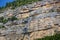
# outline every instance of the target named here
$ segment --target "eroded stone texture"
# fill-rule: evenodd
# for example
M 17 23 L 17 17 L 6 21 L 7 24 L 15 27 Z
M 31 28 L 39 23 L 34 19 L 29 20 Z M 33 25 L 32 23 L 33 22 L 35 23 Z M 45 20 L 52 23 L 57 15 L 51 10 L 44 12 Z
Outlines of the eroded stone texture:
M 51 36 L 57 33 L 60 33 L 60 9 L 59 11 L 60 7 L 60 2 L 56 2 L 52 0 L 47 0 L 49 1 L 46 0 L 42 0 L 44 1 L 39 2 L 41 1 L 33 3 L 26 6 L 22 6 L 17 8 L 14 10 L 8 9 L 10 10 L 6 11 L 5 12 L 0 14 L 0 17 L 3 17 L 7 19 L 13 16 L 14 16 L 19 20 L 13 20 L 15 21 L 8 20 L 8 22 L 4 24 L 2 23 L 0 23 L 0 25 L 6 26 L 4 27 L 6 28 L 1 28 L 0 31 L 0 40 L 23 40 L 21 39 L 26 40 L 34 40 L 38 38 L 41 38 L 47 36 Z M 27 32 L 28 31 L 26 34 L 25 31 L 22 29 L 27 28 Z
M 5 37 L 0 37 L 0 40 L 6 40 Z

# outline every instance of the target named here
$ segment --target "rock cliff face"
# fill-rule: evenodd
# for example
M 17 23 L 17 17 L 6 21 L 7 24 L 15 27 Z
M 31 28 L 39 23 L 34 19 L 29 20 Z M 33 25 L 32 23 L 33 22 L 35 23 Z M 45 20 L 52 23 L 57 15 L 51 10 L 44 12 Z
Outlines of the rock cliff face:
M 29 4 L 26 6 L 27 5 L 19 7 L 13 10 L 10 9 L 6 10 L 2 13 L 0 13 L 0 40 L 34 40 L 38 38 L 41 38 L 47 36 L 51 36 L 57 33 L 60 33 L 60 1 L 58 1 L 54 0 L 56 1 L 50 0 L 46 1 L 48 0 L 44 0 L 42 1 L 37 2 L 30 4 Z

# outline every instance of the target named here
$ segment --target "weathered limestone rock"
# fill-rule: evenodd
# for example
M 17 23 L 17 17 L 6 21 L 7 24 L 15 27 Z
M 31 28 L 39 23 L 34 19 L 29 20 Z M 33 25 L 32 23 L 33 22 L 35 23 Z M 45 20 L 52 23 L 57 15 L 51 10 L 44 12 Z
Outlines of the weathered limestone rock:
M 46 30 L 38 31 L 31 33 L 30 37 L 32 38 L 29 40 L 33 40 L 38 38 L 42 38 L 42 37 L 54 35 L 54 29 L 48 29 L 50 30 Z
M 24 13 L 22 14 L 18 14 L 17 17 L 18 19 L 22 19 L 28 17 L 29 17 L 30 14 L 28 13 Z
M 37 38 L 41 38 L 46 36 L 51 36 L 51 35 L 54 35 L 55 33 L 60 33 L 60 13 L 59 13 L 60 12 L 60 3 L 57 2 L 52 0 L 45 0 L 40 2 L 35 2 L 35 3 L 29 4 L 27 6 L 22 6 L 15 9 L 13 10 L 10 9 L 8 11 L 6 11 L 5 12 L 0 14 L 0 17 L 2 17 L 3 16 L 5 18 L 11 17 L 14 16 L 18 18 L 18 20 L 10 21 L 9 19 L 8 22 L 4 24 L 3 23 L 0 23 L 0 25 L 4 25 L 6 27 L 6 29 L 0 29 L 0 35 L 1 37 L 0 37 L 0 40 L 9 40 L 10 39 L 10 40 L 18 40 L 18 39 L 21 40 L 21 39 L 28 40 L 30 38 L 30 40 L 33 40 Z M 30 35 L 27 34 L 24 36 L 25 33 L 24 33 L 24 31 L 23 31 L 24 27 L 28 28 L 28 30 L 27 30 Z M 4 36 L 3 38 L 2 36 Z M 23 37 L 24 36 L 24 38 Z M 52 1 L 52 2 L 51 2 Z M 56 3 L 55 3 L 56 2 Z M 53 10 L 52 10 L 53 9 Z M 52 10 L 52 11 L 51 10 Z M 53 11 L 54 10 L 54 11 Z M 26 21 L 26 22 L 25 21 Z M 25 23 L 24 22 L 25 22 Z M 1 36 L 2 35 L 2 36 Z
M 0 37 L 0 40 L 6 40 L 5 37 Z

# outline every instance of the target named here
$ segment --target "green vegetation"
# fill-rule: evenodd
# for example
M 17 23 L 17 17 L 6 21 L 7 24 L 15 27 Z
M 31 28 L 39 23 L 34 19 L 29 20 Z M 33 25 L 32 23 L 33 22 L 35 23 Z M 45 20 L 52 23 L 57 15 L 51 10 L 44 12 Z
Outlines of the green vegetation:
M 10 8 L 11 7 L 13 9 L 22 5 L 29 4 L 33 3 L 31 2 L 41 1 L 43 0 L 15 0 L 15 1 L 7 3 L 5 7 L 0 7 L 0 11 L 6 9 L 6 8 Z
M 3 17 L 0 17 L 0 23 L 4 23 L 4 24 L 8 22 L 10 19 L 10 21 L 19 20 L 14 16 L 12 17 L 7 19 Z
M 0 17 L 0 21 L 1 23 L 5 23 L 9 21 L 3 17 Z
M 46 36 L 45 38 L 37 39 L 38 40 L 60 40 L 60 34 L 56 34 L 52 36 Z
M 9 18 L 7 19 L 11 21 L 18 20 L 15 16 L 10 17 L 12 18 Z
M 0 24 L 0 29 L 3 28 L 5 28 L 5 26 L 1 26 Z

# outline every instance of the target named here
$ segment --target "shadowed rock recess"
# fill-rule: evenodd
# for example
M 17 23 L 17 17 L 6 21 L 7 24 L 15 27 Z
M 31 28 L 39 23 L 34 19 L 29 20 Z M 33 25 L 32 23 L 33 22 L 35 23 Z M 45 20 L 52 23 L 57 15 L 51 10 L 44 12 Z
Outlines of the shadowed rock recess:
M 54 0 L 56 1 L 52 0 L 41 0 L 43 1 L 38 1 L 33 3 L 18 7 L 14 9 L 10 9 L 6 10 L 2 13 L 0 13 L 0 40 L 34 40 L 38 38 L 42 38 L 46 36 L 51 36 L 57 33 L 60 33 L 60 0 Z

